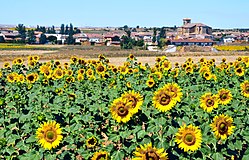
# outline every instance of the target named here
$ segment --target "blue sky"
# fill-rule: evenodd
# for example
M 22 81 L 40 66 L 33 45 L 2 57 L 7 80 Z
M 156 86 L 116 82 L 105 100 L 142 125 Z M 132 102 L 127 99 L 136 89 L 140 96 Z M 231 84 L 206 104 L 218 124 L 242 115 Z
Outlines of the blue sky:
M 0 3 L 1 9 L 0 20 L 0 24 L 13 24 L 15 25 L 21 23 L 25 25 L 39 25 L 52 26 L 50 25 L 60 26 L 62 23 L 67 24 L 71 23 L 75 26 L 86 26 L 101 27 L 112 26 L 117 27 L 126 25 L 134 27 L 138 25 L 142 27 L 180 26 L 182 25 L 182 19 L 187 17 L 192 19 L 192 22 L 198 22 L 206 24 L 214 28 L 249 28 L 249 4 L 249 0 L 199 0 L 149 0 L 70 0 L 2 0 Z

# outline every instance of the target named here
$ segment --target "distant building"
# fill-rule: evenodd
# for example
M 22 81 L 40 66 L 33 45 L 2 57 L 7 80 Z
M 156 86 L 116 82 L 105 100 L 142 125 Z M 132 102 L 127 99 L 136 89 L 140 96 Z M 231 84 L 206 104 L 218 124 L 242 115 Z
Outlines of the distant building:
M 183 21 L 183 26 L 179 27 L 178 30 L 178 34 L 181 35 L 189 36 L 190 35 L 198 35 L 203 34 L 212 35 L 212 29 L 211 27 L 201 23 L 191 23 L 191 19 L 189 18 L 184 18 Z
M 194 45 L 199 46 L 212 46 L 214 43 L 214 41 L 209 39 L 174 39 L 176 40 L 171 40 L 171 44 L 173 45 L 180 46 L 190 46 Z

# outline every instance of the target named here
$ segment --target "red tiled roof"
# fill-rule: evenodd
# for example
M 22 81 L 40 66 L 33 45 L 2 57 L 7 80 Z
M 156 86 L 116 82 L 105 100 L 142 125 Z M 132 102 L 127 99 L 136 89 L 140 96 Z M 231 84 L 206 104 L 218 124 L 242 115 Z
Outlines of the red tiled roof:
M 209 39 L 176 39 L 178 40 L 173 40 L 170 42 L 195 42 L 204 43 L 215 42 L 213 40 Z

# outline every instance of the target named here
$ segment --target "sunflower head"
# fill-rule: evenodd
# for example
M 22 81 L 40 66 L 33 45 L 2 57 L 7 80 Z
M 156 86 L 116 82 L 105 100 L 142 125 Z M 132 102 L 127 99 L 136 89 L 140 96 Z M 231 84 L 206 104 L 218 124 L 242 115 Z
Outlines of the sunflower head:
M 177 101 L 173 98 L 172 93 L 167 90 L 169 89 L 165 89 L 165 87 L 158 89 L 154 94 L 153 99 L 153 103 L 154 107 L 158 109 L 162 112 L 164 112 L 168 111 L 173 107 L 174 107 Z
M 245 72 L 244 73 L 244 68 L 243 67 L 239 67 L 235 69 L 235 74 L 238 76 L 243 76 Z
M 212 93 L 205 93 L 200 99 L 200 107 L 204 109 L 205 111 L 210 112 L 214 109 L 217 108 L 218 108 L 218 99 L 217 95 L 212 95 Z
M 167 152 L 165 152 L 163 148 L 159 149 L 155 148 L 157 147 L 152 147 L 152 143 L 148 143 L 150 144 L 146 144 L 143 146 L 144 145 L 140 145 L 140 147 L 137 147 L 135 152 L 133 153 L 135 157 L 135 158 L 132 159 L 134 160 L 139 160 L 137 159 L 146 160 L 168 160 Z
M 154 86 L 155 82 L 153 78 L 149 78 L 146 82 L 146 85 L 150 88 L 152 88 Z
M 242 95 L 248 98 L 249 98 L 249 81 L 248 80 L 244 81 L 244 82 L 240 84 L 241 92 Z
M 224 140 L 225 139 L 230 135 L 233 133 L 233 129 L 236 127 L 232 125 L 233 120 L 230 116 L 221 114 L 222 115 L 216 116 L 214 117 L 213 122 L 214 123 L 210 124 L 211 127 L 216 137 L 216 138 L 220 138 Z
M 127 100 L 128 103 L 131 103 L 131 106 L 133 114 L 137 113 L 141 106 L 143 102 L 143 97 L 138 93 L 133 90 L 131 91 L 125 92 L 121 97 L 126 100 Z
M 100 74 L 104 73 L 106 71 L 106 67 L 101 63 L 97 65 L 96 70 L 97 73 Z
M 197 127 L 196 127 L 191 124 L 189 126 L 183 125 L 185 126 L 181 126 L 176 134 L 176 138 L 175 140 L 179 147 L 180 148 L 184 150 L 184 152 L 193 151 L 194 151 L 198 150 L 201 146 L 202 139 L 201 130 Z
M 220 104 L 227 105 L 232 99 L 232 94 L 231 93 L 228 89 L 224 89 L 224 88 L 218 91 L 218 100 Z
M 4 68 L 10 68 L 10 63 L 9 62 L 5 62 L 3 65 Z
M 48 122 L 44 122 L 44 124 L 42 124 L 41 123 L 40 128 L 37 129 L 36 133 L 36 137 L 38 140 L 38 142 L 43 148 L 51 150 L 52 148 L 56 148 L 59 144 L 61 141 L 63 137 L 61 134 L 62 134 L 61 127 L 60 129 L 60 124 L 59 124 L 54 121 L 50 121 Z
M 97 153 L 96 151 L 91 159 L 92 160 L 108 160 L 108 152 L 104 151 L 98 151 Z
M 131 118 L 133 114 L 131 103 L 121 97 L 116 99 L 115 99 L 112 104 L 110 108 L 110 112 L 111 112 L 113 118 L 119 123 L 123 122 L 124 123 L 128 122 Z
M 96 146 L 97 144 L 97 139 L 93 136 L 89 138 L 86 140 L 87 149 L 88 148 L 92 148 Z

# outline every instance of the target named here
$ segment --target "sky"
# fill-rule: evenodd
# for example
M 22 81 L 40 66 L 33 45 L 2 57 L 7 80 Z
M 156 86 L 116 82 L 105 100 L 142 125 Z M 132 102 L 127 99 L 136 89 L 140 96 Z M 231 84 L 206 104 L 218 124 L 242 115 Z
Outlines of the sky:
M 203 23 L 214 28 L 222 28 L 226 29 L 231 28 L 249 28 L 249 0 L 169 0 L 101 0 L 1 0 L 0 5 L 1 9 L 0 14 L 0 24 L 11 24 L 15 25 L 20 24 L 35 26 L 37 25 L 44 26 L 59 26 L 62 24 L 72 24 L 77 27 L 84 27 L 88 26 L 95 27 L 121 27 L 125 25 L 132 27 L 140 26 L 141 27 L 161 27 L 165 26 L 169 27 L 178 26 L 182 26 L 182 18 L 191 18 L 193 23 Z

